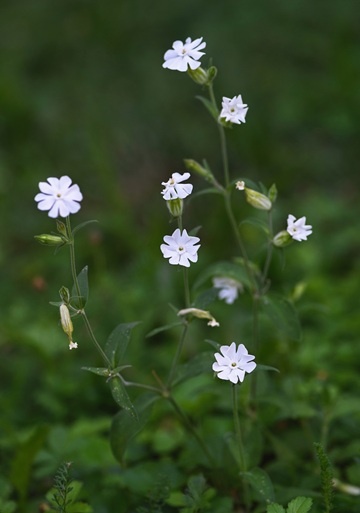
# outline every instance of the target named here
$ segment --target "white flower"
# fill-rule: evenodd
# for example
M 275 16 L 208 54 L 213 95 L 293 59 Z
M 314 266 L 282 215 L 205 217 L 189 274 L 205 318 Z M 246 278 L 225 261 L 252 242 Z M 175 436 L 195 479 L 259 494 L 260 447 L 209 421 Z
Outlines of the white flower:
M 309 235 L 312 234 L 312 225 L 306 225 L 306 217 L 304 216 L 296 220 L 295 216 L 289 214 L 287 220 L 287 231 L 291 236 L 295 240 L 299 241 L 306 240 Z
M 52 177 L 48 178 L 46 182 L 39 182 L 39 188 L 41 192 L 36 195 L 34 200 L 38 202 L 38 209 L 44 211 L 48 210 L 49 211 L 48 215 L 53 218 L 59 217 L 66 217 L 70 214 L 74 214 L 80 210 L 80 205 L 78 202 L 82 200 L 83 198 L 78 185 L 72 184 L 72 180 L 67 176 L 62 176 L 60 179 Z
M 173 43 L 172 49 L 168 50 L 164 55 L 165 60 L 162 67 L 183 72 L 187 72 L 188 66 L 192 70 L 197 69 L 201 63 L 197 61 L 205 54 L 199 50 L 206 48 L 206 43 L 202 41 L 202 37 L 193 41 L 188 37 L 184 43 L 178 40 Z
M 241 344 L 236 348 L 235 342 L 232 342 L 230 346 L 221 346 L 220 349 L 221 353 L 215 353 L 216 362 L 212 365 L 212 369 L 217 373 L 217 377 L 223 380 L 229 380 L 235 384 L 239 382 L 237 381 L 243 382 L 246 373 L 252 372 L 256 368 L 256 363 L 252 361 L 255 357 L 253 355 L 249 355 L 245 346 Z
M 193 184 L 182 184 L 181 182 L 185 181 L 190 177 L 190 173 L 186 172 L 187 173 L 182 174 L 175 172 L 167 182 L 161 182 L 166 187 L 161 193 L 165 200 L 171 200 L 179 198 L 183 199 L 189 195 L 190 195 L 193 189 Z
M 78 348 L 78 344 L 77 343 L 72 341 L 73 340 L 69 340 L 69 349 L 71 350 L 75 348 Z
M 232 304 L 236 300 L 238 296 L 238 292 L 243 292 L 243 287 L 241 283 L 233 279 L 225 277 L 216 277 L 212 279 L 214 288 L 220 289 L 218 295 L 219 299 L 224 300 L 228 304 Z
M 239 124 L 241 123 L 245 123 L 245 117 L 248 110 L 248 106 L 242 102 L 242 98 L 240 94 L 239 96 L 234 96 L 232 99 L 225 97 L 222 98 L 222 110 L 220 114 L 220 118 L 224 118 L 228 122 Z
M 197 262 L 198 258 L 197 252 L 200 246 L 201 245 L 195 245 L 201 240 L 197 237 L 189 236 L 184 228 L 181 234 L 180 229 L 176 229 L 171 236 L 165 236 L 163 240 L 167 244 L 162 244 L 160 248 L 163 254 L 164 258 L 170 258 L 169 263 L 173 265 L 181 265 L 187 267 L 191 266 L 190 265 L 189 261 L 193 262 Z

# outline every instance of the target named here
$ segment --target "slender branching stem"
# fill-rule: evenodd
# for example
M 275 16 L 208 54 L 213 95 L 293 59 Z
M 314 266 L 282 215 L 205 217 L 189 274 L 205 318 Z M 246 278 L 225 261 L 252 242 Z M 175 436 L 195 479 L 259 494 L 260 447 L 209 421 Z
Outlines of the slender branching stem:
M 83 309 L 78 313 L 80 313 L 83 319 L 87 329 L 90 337 L 95 346 L 102 357 L 108 368 L 111 369 L 112 365 L 109 359 L 104 352 L 96 338 L 84 309 Z
M 173 380 L 175 376 L 176 371 L 180 358 L 184 344 L 188 328 L 188 325 L 186 321 L 185 322 L 177 348 L 171 367 L 167 381 L 167 387 L 170 388 Z

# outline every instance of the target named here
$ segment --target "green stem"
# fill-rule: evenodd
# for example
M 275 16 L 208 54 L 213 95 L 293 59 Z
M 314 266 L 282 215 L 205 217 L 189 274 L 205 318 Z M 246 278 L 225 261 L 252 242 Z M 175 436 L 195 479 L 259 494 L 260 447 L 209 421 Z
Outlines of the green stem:
M 236 438 L 239 454 L 240 466 L 240 470 L 245 473 L 246 470 L 246 463 L 244 451 L 244 447 L 242 437 L 240 422 L 238 408 L 237 389 L 237 385 L 233 383 L 232 388 L 232 396 L 233 410 L 234 422 Z
M 262 287 L 264 287 L 266 282 L 267 277 L 271 261 L 273 252 L 273 246 L 272 242 L 273 236 L 273 226 L 272 217 L 272 213 L 271 209 L 268 213 L 269 236 L 268 248 L 265 262 L 264 267 L 262 274 L 261 281 Z
M 224 177 L 225 187 L 228 188 L 230 181 L 228 157 L 226 142 L 225 129 L 221 123 L 217 122 L 218 129 L 219 131 L 221 151 L 223 166 Z M 214 93 L 213 86 L 211 83 L 209 86 L 209 94 L 210 100 L 216 110 L 218 110 Z
M 70 216 L 67 216 L 66 221 L 67 233 L 69 242 L 70 250 L 70 255 L 71 271 L 74 284 L 76 292 L 78 299 L 79 306 L 78 313 L 80 313 L 83 318 L 89 334 L 91 339 L 108 367 L 111 368 L 112 366 L 110 361 L 104 352 L 97 340 L 92 329 L 83 306 L 81 293 L 79 284 L 77 276 L 75 254 L 75 248 L 74 239 L 71 227 Z
M 179 417 L 182 421 L 184 425 L 194 437 L 197 441 L 203 450 L 207 457 L 211 465 L 212 465 L 214 469 L 217 465 L 217 463 L 207 447 L 197 431 L 188 418 L 181 408 L 175 400 L 170 394 L 167 398 L 175 410 Z
M 181 336 L 171 367 L 167 381 L 167 388 L 171 388 L 171 385 L 174 378 L 175 374 L 180 358 L 184 344 L 188 328 L 187 322 L 184 326 Z
M 96 338 L 84 309 L 83 309 L 78 313 L 80 313 L 83 319 L 86 326 L 91 339 L 93 342 L 98 351 L 102 357 L 104 361 L 110 370 L 112 367 L 112 365 L 110 361 L 101 347 L 99 343 Z

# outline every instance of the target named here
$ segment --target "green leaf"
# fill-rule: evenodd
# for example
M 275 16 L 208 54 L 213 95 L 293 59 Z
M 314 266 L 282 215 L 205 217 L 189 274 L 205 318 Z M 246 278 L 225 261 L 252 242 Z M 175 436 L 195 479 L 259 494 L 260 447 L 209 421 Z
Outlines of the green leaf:
M 206 310 L 209 305 L 215 301 L 218 297 L 219 292 L 218 289 L 212 288 L 205 291 L 198 296 L 196 298 L 193 303 L 194 307 L 199 309 Z
M 98 220 L 89 220 L 82 223 L 81 223 L 74 228 L 73 229 L 72 231 L 74 235 L 77 231 L 78 231 L 84 227 L 89 224 L 96 223 L 98 223 Z
M 205 107 L 214 119 L 218 122 L 219 114 L 220 114 L 217 107 L 209 100 L 206 98 L 202 96 L 196 96 L 197 99 L 202 102 Z
M 307 513 L 310 509 L 312 505 L 312 499 L 304 497 L 298 497 L 294 499 L 288 504 L 287 513 Z
M 48 431 L 47 426 L 38 426 L 26 440 L 19 444 L 14 458 L 12 462 L 10 474 L 10 480 L 19 495 L 21 501 L 25 501 L 27 496 L 32 464 L 36 455 L 44 445 Z
M 129 342 L 131 334 L 132 329 L 140 323 L 138 322 L 129 323 L 119 324 L 112 332 L 109 336 L 106 342 L 104 350 L 106 355 L 109 359 L 113 367 L 118 367 L 123 358 Z
M 191 202 L 196 197 L 208 194 L 218 194 L 222 195 L 222 192 L 218 189 L 214 187 L 210 187 L 210 188 L 203 189 L 195 193 L 192 193 L 190 197 L 191 198 Z
M 292 304 L 285 298 L 281 296 L 272 295 L 268 294 L 262 298 L 261 302 L 263 311 L 270 319 L 278 329 L 286 333 L 286 335 L 292 339 L 299 341 L 301 338 L 301 328 L 297 313 Z
M 198 354 L 185 364 L 179 366 L 176 376 L 174 380 L 174 385 L 178 384 L 203 373 L 211 371 L 212 364 L 214 361 L 214 354 L 211 352 L 204 352 Z
M 88 299 L 89 292 L 88 283 L 88 266 L 85 266 L 82 270 L 78 275 L 77 278 L 80 291 L 80 296 L 79 298 L 77 290 L 74 283 L 71 293 L 71 297 L 74 298 L 72 302 L 74 307 L 78 309 L 82 309 L 85 306 Z
M 269 505 L 268 504 L 266 512 L 269 513 L 285 513 L 285 509 L 281 505 L 276 503 L 273 503 Z
M 109 377 L 109 370 L 108 368 L 96 367 L 83 367 L 80 369 L 88 371 L 95 374 L 106 377 Z
M 136 409 L 138 412 L 138 416 L 134 417 L 129 415 L 123 410 L 117 413 L 113 419 L 110 432 L 110 445 L 115 458 L 121 463 L 123 463 L 124 453 L 130 441 L 145 425 L 150 415 L 152 404 L 160 397 L 153 394 L 148 393 L 142 395 L 135 401 Z
M 259 364 L 258 363 L 256 369 L 259 370 L 270 371 L 274 371 L 278 373 L 280 373 L 279 369 L 275 368 L 275 367 Z
M 123 382 L 119 376 L 115 376 L 109 379 L 109 383 L 112 395 L 115 401 L 120 407 L 124 409 L 127 414 L 128 415 L 137 420 L 138 416 L 136 410 L 133 404 L 130 399 L 125 386 Z
M 261 229 L 268 237 L 269 233 L 269 228 L 266 222 L 265 223 L 262 219 L 251 217 L 244 220 L 240 223 L 240 226 L 246 224 L 248 224 L 256 227 Z
M 147 338 L 151 337 L 161 332 L 169 330 L 175 327 L 182 326 L 183 326 L 184 323 L 182 321 L 178 321 L 176 322 L 162 326 L 151 331 L 146 335 L 146 339 Z
M 256 467 L 250 471 L 242 474 L 244 478 L 254 489 L 262 500 L 268 502 L 273 502 L 275 497 L 274 496 L 274 491 L 272 482 L 269 476 L 263 469 Z
M 197 280 L 195 284 L 195 289 L 201 285 L 208 280 L 212 278 L 217 276 L 222 277 L 227 277 L 249 286 L 250 284 L 248 276 L 245 268 L 243 264 L 237 264 L 232 262 L 222 261 L 207 268 L 200 276 Z

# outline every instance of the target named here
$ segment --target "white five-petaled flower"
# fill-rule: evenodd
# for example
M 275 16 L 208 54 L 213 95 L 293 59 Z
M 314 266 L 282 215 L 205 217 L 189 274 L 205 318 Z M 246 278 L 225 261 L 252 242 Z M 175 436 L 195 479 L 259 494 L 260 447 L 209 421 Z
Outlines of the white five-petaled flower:
M 306 225 L 306 217 L 304 216 L 296 220 L 295 216 L 289 214 L 287 220 L 287 231 L 293 239 L 298 241 L 307 240 L 307 237 L 312 234 L 312 225 Z
M 245 123 L 245 117 L 247 113 L 248 109 L 248 105 L 243 103 L 241 95 L 232 97 L 232 99 L 225 97 L 222 98 L 222 109 L 220 114 L 220 118 L 225 118 L 225 121 L 238 124 Z
M 245 346 L 241 344 L 236 348 L 235 342 L 232 342 L 230 346 L 220 346 L 220 353 L 215 353 L 216 362 L 212 365 L 212 369 L 217 373 L 217 377 L 223 380 L 228 380 L 235 384 L 239 382 L 243 382 L 246 373 L 251 373 L 256 367 L 256 363 L 253 361 L 256 356 L 249 355 Z
M 47 182 L 40 182 L 39 185 L 40 192 L 35 197 L 35 201 L 38 202 L 38 209 L 45 211 L 49 211 L 48 215 L 53 218 L 62 217 L 66 217 L 79 211 L 81 207 L 79 203 L 83 198 L 78 185 L 74 184 L 72 186 L 72 180 L 67 176 L 62 176 L 60 179 L 52 177 L 48 177 Z
M 165 200 L 171 200 L 179 198 L 183 199 L 189 195 L 190 195 L 193 189 L 193 184 L 186 184 L 180 183 L 186 180 L 190 177 L 190 173 L 186 172 L 187 173 L 182 174 L 175 172 L 167 182 L 161 182 L 166 187 L 161 193 Z
M 163 239 L 166 244 L 162 244 L 160 248 L 163 254 L 164 258 L 170 258 L 169 263 L 173 265 L 181 265 L 186 267 L 190 267 L 190 262 L 197 262 L 198 258 L 197 252 L 200 246 L 198 243 L 201 240 L 197 237 L 189 236 L 185 228 L 181 234 L 180 229 L 176 229 L 171 236 L 165 236 Z
M 199 51 L 206 47 L 206 43 L 202 41 L 202 37 L 192 41 L 189 36 L 184 43 L 178 40 L 173 43 L 172 49 L 166 51 L 164 55 L 164 62 L 162 67 L 183 72 L 187 71 L 188 67 L 192 70 L 197 69 L 200 65 L 199 59 L 204 55 L 204 52 Z
M 232 304 L 236 300 L 238 296 L 238 292 L 243 292 L 243 285 L 239 282 L 233 279 L 225 277 L 217 277 L 213 278 L 213 287 L 219 289 L 218 295 L 219 299 L 223 300 L 228 304 Z

